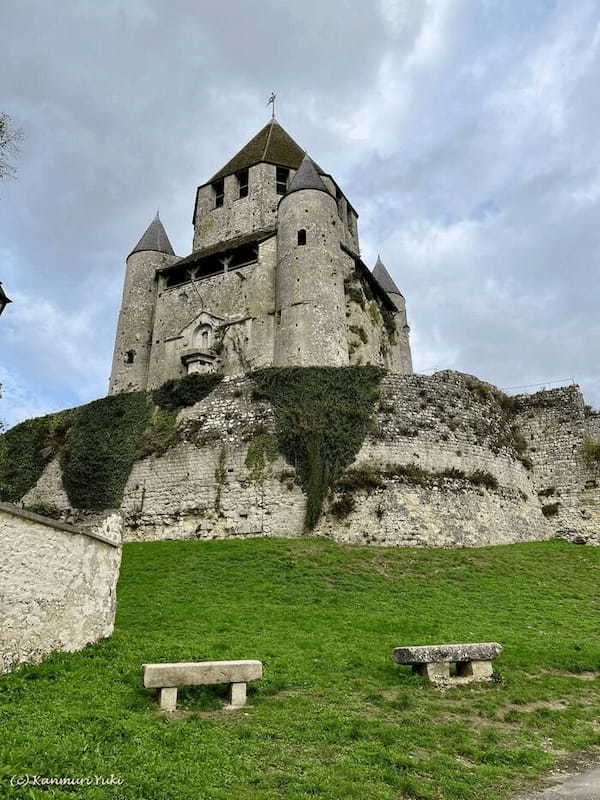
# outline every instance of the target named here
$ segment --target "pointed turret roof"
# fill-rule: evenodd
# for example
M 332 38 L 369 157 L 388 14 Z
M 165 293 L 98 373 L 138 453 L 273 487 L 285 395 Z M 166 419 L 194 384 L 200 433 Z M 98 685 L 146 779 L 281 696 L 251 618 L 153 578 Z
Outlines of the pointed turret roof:
M 275 119 L 272 119 L 221 169 L 212 177 L 211 182 L 261 162 L 266 162 L 294 169 L 298 169 L 305 155 L 304 151 Z M 318 166 L 317 169 L 322 172 Z
M 286 195 L 296 191 L 304 189 L 314 189 L 323 191 L 328 193 L 326 186 L 320 177 L 316 166 L 308 154 L 305 154 L 303 159 L 289 186 Z
M 157 212 L 156 216 L 150 224 L 130 254 L 143 251 L 154 251 L 164 253 L 171 255 L 175 255 L 167 234 Z
M 385 291 L 389 294 L 396 294 L 402 296 L 402 294 L 396 285 L 394 281 L 381 260 L 378 253 L 377 261 L 372 273 L 375 278 L 381 287 Z

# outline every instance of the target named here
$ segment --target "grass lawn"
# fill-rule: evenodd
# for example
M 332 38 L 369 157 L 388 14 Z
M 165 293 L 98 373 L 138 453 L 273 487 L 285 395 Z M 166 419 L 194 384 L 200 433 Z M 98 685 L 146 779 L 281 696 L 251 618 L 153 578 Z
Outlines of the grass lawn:
M 391 549 L 341 546 L 319 538 L 295 540 L 182 541 L 125 545 L 115 634 L 109 639 L 76 654 L 60 654 L 0 678 L 1 764 L 0 795 L 12 798 L 122 798 L 126 800 L 266 800 L 311 798 L 377 800 L 404 798 L 506 798 L 549 769 L 563 754 L 600 747 L 600 550 L 556 542 L 457 550 Z M 180 691 L 178 706 L 193 712 L 175 720 L 159 715 L 153 691 L 141 688 L 141 663 L 257 657 L 264 662 L 264 679 L 250 689 L 247 709 L 221 713 L 221 696 L 209 689 Z M 391 660 L 394 645 L 497 640 L 506 648 L 496 667 L 502 682 L 439 691 Z M 112 774 L 124 780 L 122 787 L 52 788 L 10 788 L 12 774 L 83 777 Z

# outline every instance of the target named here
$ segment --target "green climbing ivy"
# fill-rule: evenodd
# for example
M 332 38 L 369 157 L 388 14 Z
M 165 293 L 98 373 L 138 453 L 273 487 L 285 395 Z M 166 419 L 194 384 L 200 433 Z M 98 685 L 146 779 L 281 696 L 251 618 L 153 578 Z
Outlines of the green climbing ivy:
M 260 482 L 264 479 L 267 468 L 279 455 L 277 441 L 270 434 L 264 433 L 255 437 L 249 444 L 245 463 L 249 470 L 251 479 L 256 482 Z
M 152 394 L 154 402 L 162 409 L 172 411 L 191 406 L 205 398 L 222 380 L 222 376 L 214 373 L 203 374 L 195 373 L 180 379 L 172 379 L 167 381 L 158 389 L 154 390 Z
M 121 504 L 124 488 L 134 462 L 140 439 L 150 420 L 152 405 L 146 392 L 133 392 L 110 396 L 93 402 L 79 408 L 76 412 L 61 455 L 61 464 L 64 486 L 72 505 L 77 508 L 94 509 L 116 508 Z
M 276 434 L 280 451 L 297 471 L 300 483 L 307 497 L 306 527 L 313 530 L 320 516 L 324 498 L 345 469 L 355 458 L 365 438 L 379 393 L 379 383 L 386 370 L 371 366 L 353 366 L 349 367 L 312 367 L 268 368 L 251 373 L 257 387 L 254 397 L 267 400 L 274 406 L 276 417 Z
M 15 426 L 0 436 L 0 499 L 14 503 L 21 499 L 38 481 L 45 467 L 60 450 L 74 414 L 74 410 L 66 410 L 58 413 L 28 420 Z

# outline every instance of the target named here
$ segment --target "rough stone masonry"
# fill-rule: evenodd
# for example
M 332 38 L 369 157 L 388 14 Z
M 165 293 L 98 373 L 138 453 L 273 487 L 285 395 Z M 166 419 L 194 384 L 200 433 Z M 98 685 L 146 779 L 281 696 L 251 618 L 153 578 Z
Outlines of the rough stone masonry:
M 577 386 L 519 397 L 514 417 L 528 445 L 524 459 L 505 438 L 505 422 L 479 381 L 460 373 L 444 372 L 431 376 L 388 374 L 382 381 L 372 426 L 349 472 L 366 470 L 379 476 L 377 487 L 356 485 L 353 490 L 354 507 L 342 518 L 332 513 L 336 500 L 348 490 L 335 489 L 314 532 L 340 542 L 388 545 L 446 546 L 479 546 L 562 537 L 598 544 L 600 464 L 588 465 L 582 455 L 583 441 L 595 432 L 598 417 L 587 412 Z M 267 402 L 254 400 L 251 377 L 226 377 L 206 399 L 178 413 L 179 442 L 161 456 L 152 455 L 135 462 L 126 486 L 122 506 L 126 540 L 139 540 L 303 535 L 306 498 L 298 484 L 295 470 L 281 455 L 257 471 L 248 462 L 248 453 L 257 436 L 274 435 L 274 411 Z M 28 505 L 52 503 L 74 522 L 81 518 L 76 509 L 70 509 L 57 462 L 52 462 L 23 501 Z M 498 481 L 495 487 L 478 484 L 469 479 L 476 470 L 490 475 Z M 549 504 L 557 504 L 556 513 L 547 517 L 542 510 Z M 411 478 L 410 464 L 420 467 L 419 480 Z
M 177 414 L 177 442 L 162 454 L 137 459 L 131 471 L 122 500 L 126 540 L 303 535 L 306 503 L 294 466 L 279 455 L 257 469 L 250 456 L 260 437 L 276 438 L 274 408 L 254 398 L 251 371 L 266 366 L 282 367 L 376 365 L 387 369 L 370 430 L 346 476 L 333 488 L 315 532 L 341 542 L 390 545 L 475 546 L 562 537 L 578 542 L 600 542 L 599 461 L 585 461 L 584 443 L 600 441 L 600 416 L 587 409 L 577 386 L 510 399 L 474 377 L 447 371 L 431 376 L 413 375 L 404 297 L 379 259 L 372 272 L 360 257 L 356 211 L 336 181 L 304 152 L 274 119 L 196 192 L 192 254 L 177 258 L 157 216 L 128 257 L 109 393 L 156 389 L 165 381 L 200 372 L 226 376 L 208 397 Z M 27 505 L 54 504 L 66 520 L 85 521 L 80 509 L 70 509 L 58 460 L 54 460 L 22 500 Z

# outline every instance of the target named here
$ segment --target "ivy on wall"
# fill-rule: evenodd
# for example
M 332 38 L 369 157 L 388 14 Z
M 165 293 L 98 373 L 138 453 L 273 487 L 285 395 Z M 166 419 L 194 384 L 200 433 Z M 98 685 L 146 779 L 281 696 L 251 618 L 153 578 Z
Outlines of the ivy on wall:
M 122 500 L 124 488 L 135 460 L 154 453 L 161 454 L 178 441 L 176 418 L 179 410 L 202 400 L 212 391 L 222 378 L 216 375 L 191 375 L 179 380 L 168 381 L 151 395 L 144 392 L 125 393 L 102 398 L 79 408 L 25 421 L 0 436 L 0 499 L 16 503 L 37 483 L 45 467 L 55 456 L 59 454 L 65 490 L 73 507 L 83 509 L 101 509 L 118 507 Z
M 152 396 L 156 405 L 165 410 L 176 411 L 184 407 L 189 407 L 202 400 L 221 382 L 223 376 L 211 373 L 204 374 L 195 373 L 180 379 L 172 379 L 167 381 L 158 389 L 153 391 Z
M 270 434 L 262 433 L 251 440 L 249 444 L 245 463 L 249 470 L 251 479 L 256 482 L 261 482 L 264 478 L 269 466 L 279 455 L 276 441 Z
M 122 501 L 123 491 L 133 465 L 140 440 L 150 420 L 152 406 L 148 395 L 144 391 L 112 395 L 78 408 L 61 454 L 61 466 L 63 474 L 63 484 L 73 507 L 88 509 L 101 509 L 118 507 Z
M 0 437 L 0 499 L 11 502 L 16 502 L 36 484 L 46 466 L 59 451 L 61 447 L 75 412 L 70 409 L 58 413 L 24 421 L 10 429 Z
M 371 366 L 353 367 L 309 367 L 271 368 L 255 371 L 252 375 L 257 387 L 254 397 L 267 400 L 273 405 L 276 416 L 276 434 L 280 451 L 296 469 L 300 483 L 307 497 L 307 506 L 305 524 L 308 529 L 314 528 L 320 516 L 324 498 L 346 468 L 355 458 L 365 438 L 379 394 L 379 384 L 386 370 Z

